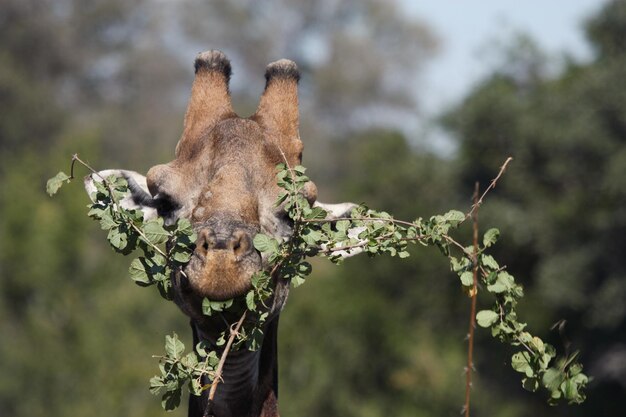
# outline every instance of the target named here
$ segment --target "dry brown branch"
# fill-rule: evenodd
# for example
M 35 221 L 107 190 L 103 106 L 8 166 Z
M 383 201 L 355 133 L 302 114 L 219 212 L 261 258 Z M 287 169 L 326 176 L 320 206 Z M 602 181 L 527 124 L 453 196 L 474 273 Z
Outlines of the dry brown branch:
M 471 304 L 469 325 L 468 338 L 468 353 L 466 373 L 466 380 L 465 403 L 464 407 L 465 417 L 470 417 L 471 382 L 472 370 L 474 369 L 473 360 L 474 335 L 477 297 L 478 272 L 479 268 L 478 261 L 478 206 L 479 183 L 476 181 L 473 197 L 473 203 L 476 210 L 472 209 L 473 231 L 473 247 L 474 249 L 472 258 L 473 260 L 473 285 L 471 291 Z M 495 187 L 496 178 L 492 183 Z M 501 173 L 504 171 L 501 168 Z M 503 167 L 505 166 L 508 160 Z
M 500 168 L 498 175 L 491 181 L 489 186 L 480 197 L 477 201 L 474 202 L 470 211 L 466 215 L 465 219 L 471 218 L 473 214 L 482 204 L 485 197 L 496 185 L 498 181 L 505 171 L 508 165 L 513 159 L 513 158 L 509 156 Z
M 211 409 L 213 401 L 217 388 L 219 384 L 222 379 L 222 374 L 224 365 L 233 343 L 237 335 L 239 335 L 239 332 L 248 312 L 245 310 L 241 317 L 234 327 L 230 331 L 230 336 L 222 354 L 215 373 L 215 376 L 210 388 L 207 407 L 204 413 L 204 416 L 207 417 L 211 415 Z

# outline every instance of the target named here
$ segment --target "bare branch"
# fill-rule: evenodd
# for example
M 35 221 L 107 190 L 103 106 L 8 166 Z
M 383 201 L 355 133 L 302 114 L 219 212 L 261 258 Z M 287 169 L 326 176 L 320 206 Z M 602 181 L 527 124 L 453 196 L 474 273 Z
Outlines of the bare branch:
M 475 200 L 470 211 L 466 215 L 465 219 L 472 217 L 473 213 L 481 206 L 486 195 L 493 189 L 494 189 L 498 181 L 505 171 L 508 165 L 513 159 L 512 157 L 508 157 L 500 168 L 498 175 L 492 180 L 489 186 L 476 202 Z
M 343 220 L 352 221 L 378 221 L 392 223 L 406 226 L 411 227 L 418 227 L 415 223 L 399 220 L 391 218 L 367 217 L 337 217 L 339 218 L 325 219 L 302 219 L 301 221 L 304 223 L 330 223 L 339 221 Z
M 210 390 L 208 399 L 208 403 L 203 416 L 207 417 L 211 415 L 210 412 L 215 394 L 220 381 L 222 380 L 222 374 L 224 365 L 233 343 L 237 335 L 239 335 L 239 331 L 247 315 L 247 311 L 244 312 L 239 320 L 236 324 L 234 328 L 235 329 L 231 328 L 230 335 L 219 362 Z
M 478 274 L 479 267 L 478 262 L 478 206 L 479 183 L 476 181 L 473 197 L 474 206 L 476 210 L 473 209 L 472 215 L 473 225 L 473 244 L 474 252 L 472 257 L 473 263 L 473 285 L 471 291 L 471 304 L 468 337 L 468 354 L 466 372 L 466 384 L 464 412 L 466 417 L 470 417 L 470 406 L 471 388 L 472 384 L 471 379 L 472 370 L 474 370 L 473 359 L 474 336 L 477 296 Z M 495 180 L 491 183 L 495 185 Z

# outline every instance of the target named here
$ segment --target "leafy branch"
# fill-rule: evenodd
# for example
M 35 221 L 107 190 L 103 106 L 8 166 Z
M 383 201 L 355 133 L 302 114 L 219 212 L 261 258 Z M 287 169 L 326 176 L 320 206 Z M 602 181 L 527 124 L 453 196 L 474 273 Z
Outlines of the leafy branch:
M 575 356 L 556 359 L 556 349 L 551 345 L 546 343 L 526 330 L 527 324 L 520 321 L 516 311 L 517 302 L 523 297 L 523 289 L 515 280 L 487 251 L 497 242 L 500 232 L 494 228 L 487 230 L 479 244 L 476 213 L 488 192 L 493 189 L 513 158 L 508 158 L 501 167 L 498 174 L 479 198 L 476 190 L 473 206 L 467 214 L 454 210 L 425 219 L 419 218 L 412 222 L 394 219 L 390 214 L 371 210 L 363 206 L 355 208 L 349 217 L 329 220 L 326 215 L 309 206 L 301 190 L 308 180 L 302 167 L 289 168 L 285 166 L 279 166 L 279 185 L 287 191 L 279 201 L 284 201 L 294 223 L 302 225 L 289 243 L 290 247 L 296 247 L 296 254 L 284 250 L 285 246 L 274 244 L 256 248 L 280 259 L 281 264 L 293 265 L 290 270 L 299 270 L 304 255 L 313 252 L 317 255 L 325 256 L 335 263 L 341 263 L 345 257 L 359 251 L 375 256 L 385 254 L 403 258 L 409 256 L 407 249 L 409 243 L 418 243 L 425 246 L 436 246 L 449 259 L 451 269 L 458 275 L 464 290 L 472 299 L 470 337 L 473 341 L 474 319 L 482 328 L 490 328 L 493 336 L 502 342 L 523 349 L 512 356 L 511 365 L 517 371 L 524 374 L 522 385 L 531 392 L 543 387 L 550 393 L 550 404 L 562 399 L 570 403 L 581 403 L 586 398 L 583 391 L 589 379 L 582 372 L 582 365 L 575 362 Z M 465 247 L 449 234 L 456 229 L 468 218 L 473 218 L 473 245 Z M 496 299 L 491 309 L 475 312 L 479 284 Z M 471 385 L 472 353 L 468 353 L 467 386 Z M 305 279 L 299 275 L 296 285 Z
M 500 234 L 497 229 L 488 229 L 479 245 L 476 213 L 488 192 L 494 188 L 512 158 L 508 158 L 480 198 L 476 190 L 473 206 L 467 214 L 455 209 L 426 219 L 420 217 L 412 221 L 394 219 L 389 213 L 375 211 L 363 206 L 355 207 L 349 216 L 330 219 L 327 212 L 320 207 L 311 207 L 305 196 L 304 188 L 309 181 L 304 167 L 281 164 L 277 167 L 277 184 L 283 189 L 275 204 L 286 211 L 292 222 L 292 236 L 285 243 L 259 232 L 253 239 L 254 245 L 270 266 L 251 277 L 251 288 L 239 299 L 222 301 L 202 300 L 203 314 L 210 315 L 229 311 L 242 315 L 234 327 L 228 327 L 217 340 L 218 347 L 225 345 L 220 356 L 202 342 L 184 356 L 184 346 L 176 335 L 166 337 L 165 356 L 159 356 L 161 375 L 152 378 L 150 384 L 152 393 L 164 392 L 161 405 L 168 410 L 179 406 L 182 387 L 187 386 L 192 395 L 200 395 L 209 388 L 209 400 L 213 398 L 221 380 L 223 366 L 229 353 L 244 346 L 252 351 L 258 349 L 263 339 L 263 327 L 270 311 L 274 285 L 301 285 L 313 269 L 307 257 L 322 256 L 339 265 L 346 257 L 362 252 L 370 256 L 388 255 L 407 258 L 409 243 L 437 247 L 449 260 L 451 270 L 458 275 L 463 289 L 472 299 L 470 322 L 465 413 L 469 414 L 469 390 L 471 379 L 474 322 L 484 328 L 490 328 L 493 337 L 514 347 L 523 348 L 512 356 L 511 366 L 523 375 L 522 384 L 528 390 L 535 391 L 542 387 L 549 391 L 551 404 L 562 398 L 570 403 L 580 403 L 586 398 L 583 391 L 588 381 L 575 355 L 556 359 L 556 349 L 527 331 L 525 323 L 518 321 L 516 304 L 523 296 L 523 288 L 486 250 L 495 244 Z M 74 154 L 70 176 L 61 172 L 47 182 L 48 193 L 53 196 L 63 184 L 73 179 L 74 163 L 80 163 L 91 172 L 95 189 L 88 215 L 99 221 L 113 249 L 126 255 L 139 248 L 144 254 L 130 262 L 130 278 L 142 286 L 156 285 L 164 299 L 171 299 L 170 273 L 176 268 L 180 273 L 191 257 L 196 236 L 188 219 L 179 219 L 173 226 L 165 226 L 161 218 L 144 220 L 142 211 L 123 208 L 129 192 L 125 178 L 112 176 L 104 178 Z M 473 218 L 474 234 L 472 245 L 466 247 L 453 238 L 450 234 L 469 218 Z M 495 298 L 493 308 L 475 313 L 479 285 Z M 202 385 L 203 378 L 211 383 Z

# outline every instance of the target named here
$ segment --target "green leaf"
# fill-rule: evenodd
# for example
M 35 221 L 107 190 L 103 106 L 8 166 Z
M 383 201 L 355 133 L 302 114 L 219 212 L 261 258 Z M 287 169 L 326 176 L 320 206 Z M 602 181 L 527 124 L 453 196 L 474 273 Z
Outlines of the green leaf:
M 291 282 L 294 288 L 298 287 L 304 283 L 305 281 L 305 279 L 300 276 L 299 276 L 295 275 L 297 276 L 292 277 Z
M 450 256 L 449 258 L 452 271 L 457 272 L 461 271 L 464 267 L 465 265 L 461 263 L 461 261 L 455 257 L 454 256 Z M 466 258 L 462 258 L 463 262 L 465 259 Z
M 249 291 L 246 295 L 246 303 L 248 310 L 252 311 L 256 311 L 255 295 L 254 291 Z
M 126 179 L 122 176 L 110 175 L 107 179 L 113 188 L 114 188 L 120 191 L 127 191 L 128 187 L 128 183 Z
M 492 325 L 498 320 L 499 316 L 497 313 L 491 310 L 483 310 L 478 312 L 476 316 L 476 320 L 479 326 L 486 328 Z
M 190 387 L 189 387 L 191 395 L 199 396 L 202 394 L 203 388 L 201 382 L 197 379 L 194 378 L 190 380 Z
M 215 351 L 210 351 L 207 356 L 207 360 L 210 367 L 214 367 L 217 366 L 220 360 L 220 359 Z
M 589 379 L 586 374 L 579 373 L 571 377 L 572 380 L 579 384 L 586 384 L 589 380 Z M 574 364 L 576 365 L 582 369 L 582 365 L 578 364 Z
M 315 207 L 311 209 L 311 211 L 304 217 L 309 220 L 316 219 L 325 219 L 328 215 L 328 214 L 325 210 L 320 207 Z
M 99 220 L 100 225 L 102 230 L 109 230 L 115 228 L 119 226 L 119 223 L 114 219 L 109 210 L 103 210 L 101 213 Z
M 498 238 L 500 234 L 500 231 L 496 228 L 492 228 L 488 230 L 487 231 L 483 237 L 483 246 L 487 248 L 491 246 L 496 243 Z
M 179 218 L 176 224 L 176 231 L 178 234 L 182 234 L 187 236 L 191 236 L 193 233 L 193 228 L 189 219 L 183 218 Z
M 68 175 L 61 171 L 47 181 L 46 188 L 47 193 L 51 196 L 55 195 L 59 189 L 60 189 L 64 182 L 69 183 L 71 179 Z
M 547 389 L 551 391 L 558 390 L 562 382 L 563 382 L 564 376 L 560 369 L 554 368 L 549 368 L 544 374 L 542 378 L 542 383 Z
M 583 369 L 583 367 L 582 365 L 578 363 L 575 363 L 570 366 L 568 371 L 569 375 L 573 376 L 577 375 L 581 373 Z
M 250 334 L 247 340 L 247 345 L 249 350 L 254 351 L 258 350 L 261 346 L 263 341 L 264 335 L 262 331 L 259 327 L 254 327 L 250 332 Z
M 198 364 L 198 359 L 195 353 L 196 352 L 191 352 L 181 358 L 181 363 L 184 367 L 189 368 L 193 368 L 197 366 Z
M 495 283 L 491 285 L 487 286 L 488 291 L 497 294 L 502 293 L 508 291 L 514 287 L 514 283 L 513 278 L 508 272 L 502 271 L 498 275 Z
M 168 356 L 176 359 L 180 358 L 181 354 L 183 353 L 185 348 L 183 343 L 179 340 L 177 335 L 175 332 L 172 336 L 166 335 L 166 339 L 165 350 Z
M 462 283 L 463 286 L 473 286 L 474 284 L 473 272 L 471 271 L 465 271 L 460 275 L 460 279 Z
M 158 394 L 164 386 L 163 380 L 162 377 L 155 376 L 150 379 L 150 389 L 149 387 L 150 392 L 154 395 Z
M 538 389 L 539 385 L 537 378 L 534 378 L 526 377 L 522 379 L 522 384 L 523 388 L 529 391 L 534 392 Z
M 482 255 L 480 258 L 482 265 L 493 270 L 497 270 L 499 269 L 499 265 L 495 259 L 490 255 Z
M 251 279 L 251 283 L 254 288 L 258 288 L 268 283 L 270 279 L 270 278 L 269 274 L 261 271 L 254 274 Z
M 192 254 L 188 251 L 178 247 L 176 247 L 172 250 L 171 255 L 172 259 L 177 262 L 183 264 L 188 262 L 191 258 Z
M 348 220 L 341 220 L 336 223 L 336 227 L 337 231 L 343 232 L 347 231 L 350 225 L 350 221 Z
M 305 229 L 303 234 L 301 236 L 305 243 L 310 246 L 317 246 L 323 238 L 323 234 L 319 231 L 317 230 Z
M 232 299 L 221 301 L 214 301 L 204 298 L 202 304 L 202 308 L 204 315 L 211 316 L 214 311 L 220 312 L 225 310 L 232 306 L 234 300 Z
M 140 285 L 148 285 L 153 284 L 146 270 L 146 266 L 142 258 L 135 258 L 131 263 L 129 270 L 129 274 L 131 279 Z
M 566 399 L 571 402 L 577 402 L 577 398 L 579 397 L 578 389 L 578 385 L 570 379 L 566 379 L 561 385 L 560 389 Z
M 119 250 L 125 249 L 128 243 L 128 236 L 124 230 L 120 227 L 110 229 L 107 238 L 111 245 L 115 248 Z
M 258 251 L 262 252 L 266 252 L 273 253 L 278 251 L 279 246 L 278 242 L 274 239 L 262 233 L 259 233 L 254 237 L 253 242 L 254 246 Z
M 301 276 L 308 276 L 312 271 L 312 265 L 308 262 L 301 262 L 297 267 L 298 274 Z
M 465 219 L 465 215 L 463 212 L 456 210 L 451 210 L 449 211 L 443 215 L 443 220 L 447 222 L 453 227 L 455 227 L 461 222 Z
M 162 397 L 162 401 L 161 404 L 164 410 L 171 411 L 175 409 L 180 405 L 181 395 L 181 389 L 179 388 L 172 391 L 166 391 Z
M 516 353 L 512 357 L 511 364 L 512 368 L 518 372 L 523 373 L 528 377 L 534 377 L 534 372 L 531 366 L 530 357 L 529 353 L 525 351 Z
M 94 179 L 92 183 L 95 187 L 98 193 L 103 194 L 101 195 L 107 196 L 109 195 L 109 191 L 107 187 L 104 183 L 103 181 Z M 113 176 L 109 178 L 114 178 Z
M 143 227 L 143 232 L 146 237 L 151 243 L 156 245 L 161 244 L 165 242 L 169 239 L 170 235 L 168 231 L 164 229 L 163 224 L 163 218 L 158 218 L 156 219 L 152 219 L 145 223 Z

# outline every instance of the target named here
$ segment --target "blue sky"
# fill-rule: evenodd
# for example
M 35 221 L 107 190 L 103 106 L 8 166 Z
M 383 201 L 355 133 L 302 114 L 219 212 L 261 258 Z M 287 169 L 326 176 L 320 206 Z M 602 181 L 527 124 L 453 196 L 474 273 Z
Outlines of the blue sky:
M 523 1 L 501 0 L 434 0 L 428 1 L 404 0 L 404 4 L 411 13 L 425 21 L 441 40 L 441 49 L 439 55 L 430 62 L 420 84 L 422 109 L 428 114 L 436 113 L 444 107 L 459 100 L 468 92 L 470 87 L 485 75 L 494 64 L 489 59 L 487 47 L 492 42 L 505 39 L 518 32 L 528 33 L 535 39 L 543 50 L 555 56 L 564 51 L 577 58 L 583 60 L 590 56 L 590 51 L 583 34 L 582 28 L 583 20 L 593 14 L 606 2 L 602 0 L 527 0 Z

